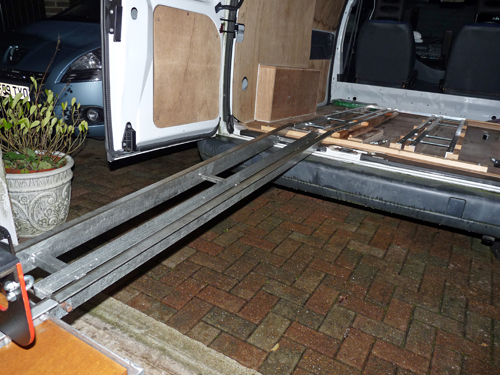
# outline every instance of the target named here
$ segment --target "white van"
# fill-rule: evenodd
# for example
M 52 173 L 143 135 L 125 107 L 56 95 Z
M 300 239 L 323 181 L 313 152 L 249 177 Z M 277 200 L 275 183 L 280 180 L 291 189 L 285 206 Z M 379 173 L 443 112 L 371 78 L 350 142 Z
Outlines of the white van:
M 181 143 L 197 141 L 202 157 L 208 158 L 286 124 L 278 143 L 255 159 L 261 158 L 310 132 L 334 131 L 312 155 L 289 170 L 275 182 L 285 186 L 480 234 L 493 243 L 497 257 L 500 231 L 500 126 L 495 123 L 500 117 L 500 44 L 499 7 L 492 1 L 397 0 L 228 0 L 223 3 L 213 0 L 104 0 L 102 9 L 106 146 L 110 161 Z

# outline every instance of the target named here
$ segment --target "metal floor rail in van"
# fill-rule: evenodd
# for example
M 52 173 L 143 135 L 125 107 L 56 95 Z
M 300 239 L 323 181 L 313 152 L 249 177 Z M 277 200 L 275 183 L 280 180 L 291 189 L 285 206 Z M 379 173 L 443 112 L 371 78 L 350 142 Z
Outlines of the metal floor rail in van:
M 35 283 L 33 288 L 35 295 L 41 300 L 32 309 L 34 319 L 47 312 L 59 318 L 96 295 L 208 221 L 267 183 L 275 179 L 316 150 L 314 146 L 333 133 L 333 129 L 321 134 L 315 130 L 300 139 L 288 144 L 269 156 L 225 178 L 217 177 L 220 173 L 229 170 L 271 148 L 280 141 L 280 135 L 284 133 L 293 125 L 289 124 L 255 139 L 127 196 L 18 246 L 16 251 L 25 273 L 38 267 L 51 274 Z M 205 181 L 213 182 L 212 186 L 110 242 L 69 264 L 62 262 L 57 257 L 111 229 Z

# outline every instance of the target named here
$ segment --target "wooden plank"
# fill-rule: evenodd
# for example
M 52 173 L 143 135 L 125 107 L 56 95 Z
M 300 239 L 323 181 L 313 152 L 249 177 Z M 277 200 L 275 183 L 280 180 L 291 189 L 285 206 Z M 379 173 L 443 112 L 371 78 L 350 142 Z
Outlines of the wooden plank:
M 322 143 L 326 145 L 332 145 L 349 148 L 352 148 L 375 153 L 397 156 L 402 158 L 420 161 L 426 163 L 430 163 L 457 169 L 461 169 L 471 171 L 485 173 L 489 170 L 487 167 L 474 163 L 451 160 L 433 156 L 409 152 L 402 150 L 393 149 L 393 148 L 355 142 L 348 140 L 330 137 L 328 137 Z M 300 138 L 305 134 L 291 129 L 286 135 L 293 138 Z M 275 127 L 265 126 L 260 129 L 266 132 L 272 131 Z
M 156 6 L 154 13 L 154 82 L 153 119 L 156 126 L 161 128 L 216 119 L 219 114 L 219 85 L 221 70 L 221 46 L 220 33 L 211 19 L 205 15 L 172 8 L 164 6 Z M 196 108 L 195 115 L 192 108 Z
M 257 92 L 255 118 L 261 121 L 272 121 L 315 113 L 316 109 L 316 97 L 319 81 L 320 71 L 316 70 L 260 65 Z
M 97 350 L 65 330 L 50 320 L 48 320 L 35 327 L 36 337 L 34 344 L 27 348 L 21 348 L 12 342 L 0 349 L 0 373 L 5 374 L 39 375 L 43 374 L 100 375 L 126 375 L 128 371 L 123 367 Z
M 234 84 L 233 95 L 233 115 L 242 122 L 248 122 L 254 120 L 258 73 L 259 64 L 307 68 L 310 60 L 311 36 L 316 0 L 253 0 L 244 2 L 238 13 L 238 22 L 245 24 L 245 34 L 243 42 L 235 44 L 235 50 L 233 80 Z M 249 83 L 246 90 L 242 90 L 242 82 L 245 77 Z
M 320 70 L 320 75 L 317 96 L 317 104 L 323 103 L 327 100 L 327 96 L 328 78 L 330 67 L 331 60 L 310 60 L 308 66 L 309 70 L 310 69 Z
M 382 138 L 384 134 L 384 131 L 380 129 L 368 129 L 368 131 L 354 135 L 355 134 L 350 135 L 348 139 L 355 142 L 369 143 L 373 141 L 378 140 Z

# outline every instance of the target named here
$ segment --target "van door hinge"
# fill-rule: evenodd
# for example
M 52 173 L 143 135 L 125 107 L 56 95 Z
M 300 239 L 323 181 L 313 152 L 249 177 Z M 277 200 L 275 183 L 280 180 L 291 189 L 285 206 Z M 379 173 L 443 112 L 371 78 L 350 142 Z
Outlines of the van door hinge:
M 123 9 L 121 0 L 107 0 L 108 7 L 106 7 L 107 25 L 107 31 L 109 34 L 113 34 L 113 42 L 121 42 L 122 23 L 122 19 Z
M 136 138 L 136 132 L 133 128 L 131 124 L 132 123 L 127 123 L 122 141 L 122 147 L 123 151 L 128 152 L 137 151 Z

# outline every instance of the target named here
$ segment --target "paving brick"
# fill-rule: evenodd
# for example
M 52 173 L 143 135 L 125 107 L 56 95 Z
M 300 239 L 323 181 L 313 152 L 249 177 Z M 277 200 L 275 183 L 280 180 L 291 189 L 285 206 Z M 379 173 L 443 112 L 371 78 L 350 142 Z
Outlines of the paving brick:
M 245 237 L 240 238 L 240 241 L 244 243 L 253 247 L 259 248 L 268 252 L 270 252 L 276 247 L 276 243 L 262 239 L 253 236 L 247 235 L 243 236 Z
M 442 375 L 440 374 L 458 375 L 460 374 L 461 368 L 462 356 L 458 353 L 438 345 L 436 345 L 434 349 L 433 359 L 431 365 L 431 375 Z
M 350 329 L 349 334 L 345 340 L 343 341 L 338 354 L 336 358 L 340 361 L 348 365 L 359 369 L 363 368 L 372 346 L 375 340 L 374 337 L 364 333 L 356 329 Z
M 452 253 L 449 262 L 449 269 L 454 270 L 452 271 L 468 274 L 471 262 L 471 258 L 460 254 L 454 253 Z
M 489 352 L 490 350 L 488 346 L 483 346 L 453 334 L 439 330 L 436 337 L 436 344 L 461 353 L 465 355 L 471 356 L 480 360 L 487 362 L 489 362 L 490 358 Z
M 180 263 L 166 275 L 160 280 L 165 284 L 174 287 L 176 287 L 186 280 L 198 270 L 200 266 L 190 261 L 184 261 Z
M 202 320 L 206 323 L 234 336 L 242 340 L 246 340 L 250 336 L 257 326 L 250 322 L 233 314 L 221 309 L 217 307 L 213 307 L 208 314 L 205 315 Z
M 368 334 L 392 343 L 398 346 L 402 346 L 406 335 L 404 332 L 384 323 L 365 317 L 359 314 L 354 321 L 353 327 L 358 329 Z
M 230 265 L 230 263 L 220 258 L 215 257 L 201 252 L 197 252 L 189 258 L 190 261 L 200 266 L 204 266 L 214 270 L 221 273 L 225 271 Z
M 429 361 L 428 359 L 400 348 L 384 341 L 377 340 L 373 348 L 372 353 L 377 356 L 389 362 L 392 362 L 403 368 L 414 372 L 418 374 L 426 374 L 429 366 Z
M 292 373 L 306 348 L 293 341 L 283 337 L 278 343 L 279 344 L 278 348 L 270 353 L 259 370 L 260 373 L 264 375 L 288 375 Z
M 258 224 L 257 228 L 262 230 L 267 233 L 264 236 L 271 232 L 280 225 L 283 221 L 283 220 L 271 216 L 267 218 L 260 223 Z M 252 233 L 247 233 L 250 234 Z
M 391 300 L 392 294 L 395 288 L 394 285 L 380 281 L 375 279 L 370 288 L 366 298 L 367 301 L 386 307 L 390 300 Z
M 307 347 L 315 350 L 330 357 L 333 357 L 337 350 L 339 346 L 339 341 L 332 338 L 326 335 L 295 322 L 293 322 L 286 332 L 285 336 Z
M 234 296 L 219 289 L 215 288 L 211 286 L 207 286 L 203 291 L 199 293 L 197 297 L 207 302 L 233 313 L 237 313 L 246 304 L 245 300 L 238 297 Z
M 377 273 L 378 268 L 369 265 L 364 263 L 361 263 L 355 268 L 350 277 L 349 281 L 361 286 L 364 288 L 368 289 L 372 283 Z
M 158 281 L 168 273 L 171 272 L 169 268 L 161 264 L 158 264 L 149 270 L 146 274 L 149 277 L 153 279 Z
M 259 260 L 255 258 L 250 256 L 244 255 L 237 261 L 226 270 L 225 273 L 227 275 L 238 280 L 243 279 L 259 262 Z
M 387 251 L 385 255 L 384 259 L 389 262 L 399 264 L 403 264 L 406 258 L 408 251 L 408 250 L 399 246 L 392 244 Z
M 234 228 L 241 232 L 249 235 L 257 237 L 262 238 L 269 234 L 269 232 L 268 231 L 261 228 L 260 225 L 267 221 L 267 220 L 271 218 L 266 219 L 257 227 L 245 224 L 246 223 L 238 223 Z
M 279 298 L 275 296 L 262 291 L 260 291 L 256 296 L 245 305 L 238 315 L 251 322 L 258 325 L 271 310 L 277 302 L 278 302 Z
M 267 278 L 261 275 L 252 272 L 246 276 L 240 283 L 231 290 L 231 294 L 235 295 L 246 300 L 250 300 L 260 289 L 268 280 Z
M 424 296 L 420 294 L 397 286 L 393 295 L 393 298 L 397 299 L 406 303 L 425 307 L 425 309 L 436 313 L 439 312 L 439 306 L 436 306 L 436 301 L 429 301 L 429 299 Z
M 223 275 L 205 267 L 203 267 L 195 273 L 192 277 L 194 279 L 207 284 L 224 291 L 228 291 L 232 289 L 238 282 L 237 280 L 228 276 Z
M 277 254 L 267 252 L 267 251 L 257 248 L 253 247 L 252 249 L 248 251 L 246 255 L 247 255 L 256 259 L 270 264 L 274 266 L 279 267 L 283 265 L 287 259 L 281 256 L 275 255 Z
M 202 343 L 208 347 L 212 341 L 222 332 L 220 330 L 211 326 L 201 321 L 200 320 L 187 334 L 187 336 L 196 340 Z
M 211 241 L 215 239 L 219 236 L 219 234 L 214 232 L 210 230 L 206 231 L 206 232 L 199 236 L 199 238 L 209 242 L 213 242 Z
M 362 299 L 367 295 L 368 290 L 356 284 L 343 280 L 337 278 L 331 275 L 326 275 L 322 282 L 322 284 L 330 288 L 341 292 L 348 295 L 352 295 Z
M 314 231 L 314 228 L 312 227 L 296 223 L 288 222 L 290 221 L 284 221 L 280 226 L 280 227 L 291 230 L 294 232 L 297 232 L 306 235 L 310 236 Z
M 317 313 L 322 315 L 326 315 L 330 309 L 336 299 L 340 293 L 330 288 L 320 284 L 314 293 L 309 299 L 306 304 L 306 307 Z
M 289 235 L 293 232 L 291 229 L 287 229 L 283 227 L 279 227 L 274 229 L 267 235 L 263 238 L 267 241 L 274 242 L 272 243 L 278 244 L 282 243 L 285 239 L 287 239 Z M 296 224 L 299 225 L 301 224 Z
M 293 259 L 288 259 L 281 267 L 281 269 L 290 273 L 294 276 L 294 281 L 296 281 L 308 266 L 308 263 L 300 261 Z
M 227 218 L 223 220 L 214 225 L 211 229 L 211 231 L 216 233 L 220 235 L 226 232 L 233 227 L 238 224 L 236 221 L 231 218 Z
M 207 241 L 203 239 L 199 238 L 197 238 L 189 244 L 189 247 L 193 248 L 197 250 L 213 256 L 217 255 L 225 249 L 223 247 Z
M 234 243 L 240 238 L 244 236 L 245 235 L 241 232 L 233 228 L 232 228 L 221 234 L 216 238 L 212 240 L 212 243 L 216 245 L 221 247 L 226 248 L 230 246 Z
M 427 310 L 420 307 L 417 307 L 414 312 L 414 319 L 425 323 L 458 336 L 462 336 L 464 332 L 464 324 L 460 322 L 454 320 L 440 315 Z
M 342 267 L 324 261 L 320 259 L 316 258 L 309 266 L 317 270 L 334 276 L 344 280 L 348 279 L 351 273 L 351 271 Z
M 480 260 L 489 261 L 490 259 L 490 253 L 478 252 L 470 249 L 470 245 L 462 247 L 462 246 L 453 245 L 452 248 L 452 253 L 454 254 L 458 254 L 466 257 Z M 469 240 L 470 242 L 470 237 Z
M 397 299 L 393 298 L 390 304 L 385 317 L 384 320 L 385 323 L 390 325 L 403 331 L 406 331 L 410 322 L 412 315 L 412 305 L 408 304 Z
M 296 367 L 292 375 L 311 375 L 312 373 L 301 368 L 297 367 Z
M 172 307 L 178 310 L 185 306 L 186 304 L 202 290 L 205 288 L 206 284 L 192 279 L 188 279 L 177 287 L 169 294 L 162 299 L 162 303 Z
M 433 350 L 433 346 L 435 335 L 435 328 L 417 321 L 413 321 L 410 327 L 406 341 L 405 345 L 405 349 L 424 357 L 430 358 Z
M 335 375 L 339 374 L 346 375 L 356 374 L 360 372 L 356 370 L 315 351 L 310 349 L 307 349 L 298 364 L 298 366 L 314 374 L 321 375 Z
M 278 314 L 292 321 L 296 321 L 303 325 L 313 329 L 318 330 L 323 321 L 324 317 L 307 308 L 285 300 L 280 300 L 277 305 L 272 309 L 273 313 Z
M 387 250 L 391 244 L 392 243 L 394 230 L 393 228 L 389 228 L 385 226 L 380 226 L 368 245 L 385 250 Z
M 402 271 L 403 263 L 396 263 L 388 260 L 384 258 L 380 258 L 369 254 L 364 254 L 361 259 L 361 262 L 377 268 L 382 272 L 388 275 L 393 275 L 398 274 Z
M 385 312 L 384 308 L 381 307 L 360 299 L 353 296 L 348 296 L 342 306 L 357 313 L 359 313 L 376 320 L 382 320 Z
M 140 311 L 157 320 L 164 322 L 168 321 L 177 311 L 174 309 L 165 305 L 158 301 L 150 297 L 143 294 L 139 294 L 128 302 L 127 304 L 135 309 Z
M 295 274 L 291 272 L 287 271 L 282 268 L 278 268 L 266 263 L 261 263 L 255 267 L 254 272 L 258 273 L 270 279 L 273 279 L 287 285 L 291 285 L 295 280 Z
M 316 237 L 304 234 L 298 232 L 294 232 L 288 237 L 296 241 L 301 242 L 310 246 L 321 248 L 326 242 L 326 241 Z
M 470 311 L 467 312 L 466 333 L 465 337 L 470 340 L 476 343 L 490 345 L 492 337 L 491 338 L 492 326 L 492 319 L 478 314 Z
M 274 249 L 273 252 L 275 254 L 285 258 L 289 258 L 301 247 L 302 243 L 289 238 L 287 238 Z
M 408 259 L 404 264 L 404 265 L 401 272 L 401 276 L 415 280 L 420 280 L 423 276 L 426 264 L 422 262 L 416 260 Z
M 383 282 L 389 283 L 396 286 L 406 289 L 410 291 L 417 292 L 420 284 L 419 281 L 414 280 L 406 278 L 396 274 L 380 273 L 377 275 L 377 279 Z
M 294 287 L 302 290 L 310 294 L 314 292 L 323 279 L 326 273 L 321 272 L 309 267 L 304 271 L 293 285 Z
M 336 265 L 349 269 L 354 270 L 354 269 L 358 264 L 363 254 L 354 250 L 347 248 L 342 251 L 342 252 L 335 262 Z
M 454 288 L 451 287 L 447 284 L 443 298 L 443 301 L 441 309 L 441 315 L 463 322 L 465 321 L 465 317 L 466 305 L 467 300 L 465 296 Z
M 182 333 L 185 334 L 201 320 L 204 315 L 208 313 L 213 306 L 207 302 L 194 298 L 179 311 L 167 321 L 168 325 L 176 329 Z
M 395 375 L 397 370 L 397 366 L 393 363 L 384 360 L 370 353 L 367 363 L 363 372 L 363 375 Z
M 499 375 L 499 369 L 491 366 L 472 358 L 465 357 L 463 367 L 463 375 L 473 375 L 477 374 L 486 375 Z
M 115 299 L 121 302 L 126 304 L 131 300 L 141 294 L 140 291 L 137 290 L 130 286 L 127 286 L 127 287 L 119 289 L 119 290 L 115 292 L 111 292 L 105 291 L 105 293 L 111 296 Z
M 173 288 L 147 276 L 142 276 L 134 281 L 131 285 L 135 289 L 156 299 L 161 299 L 171 292 Z
M 344 338 L 347 328 L 349 328 L 354 319 L 356 315 L 354 312 L 347 309 L 343 307 L 338 305 L 334 305 L 325 319 L 323 323 L 319 329 L 320 332 L 328 335 L 340 341 Z
M 287 329 L 291 322 L 287 319 L 277 314 L 269 313 L 262 322 L 255 330 L 248 339 L 247 342 L 268 352 L 271 350 L 283 335 Z
M 323 221 L 319 227 L 315 226 L 317 229 L 312 233 L 313 237 L 315 237 L 325 241 L 328 241 L 333 235 L 337 230 L 337 226 L 336 226 L 334 221 L 328 218 Z M 307 220 L 304 224 L 308 224 Z M 310 224 L 313 225 L 315 224 Z
M 298 304 L 303 305 L 307 301 L 310 296 L 309 294 L 303 291 L 296 288 L 291 287 L 274 280 L 269 280 L 269 282 L 263 286 L 262 290 L 276 296 Z
M 359 241 L 351 240 L 348 244 L 347 246 L 348 248 L 359 252 L 364 254 L 368 254 L 382 258 L 385 255 L 386 251 L 360 242 Z
M 263 362 L 267 354 L 267 353 L 243 341 L 222 332 L 212 343 L 210 347 L 227 356 L 235 360 L 246 367 L 257 370 Z

